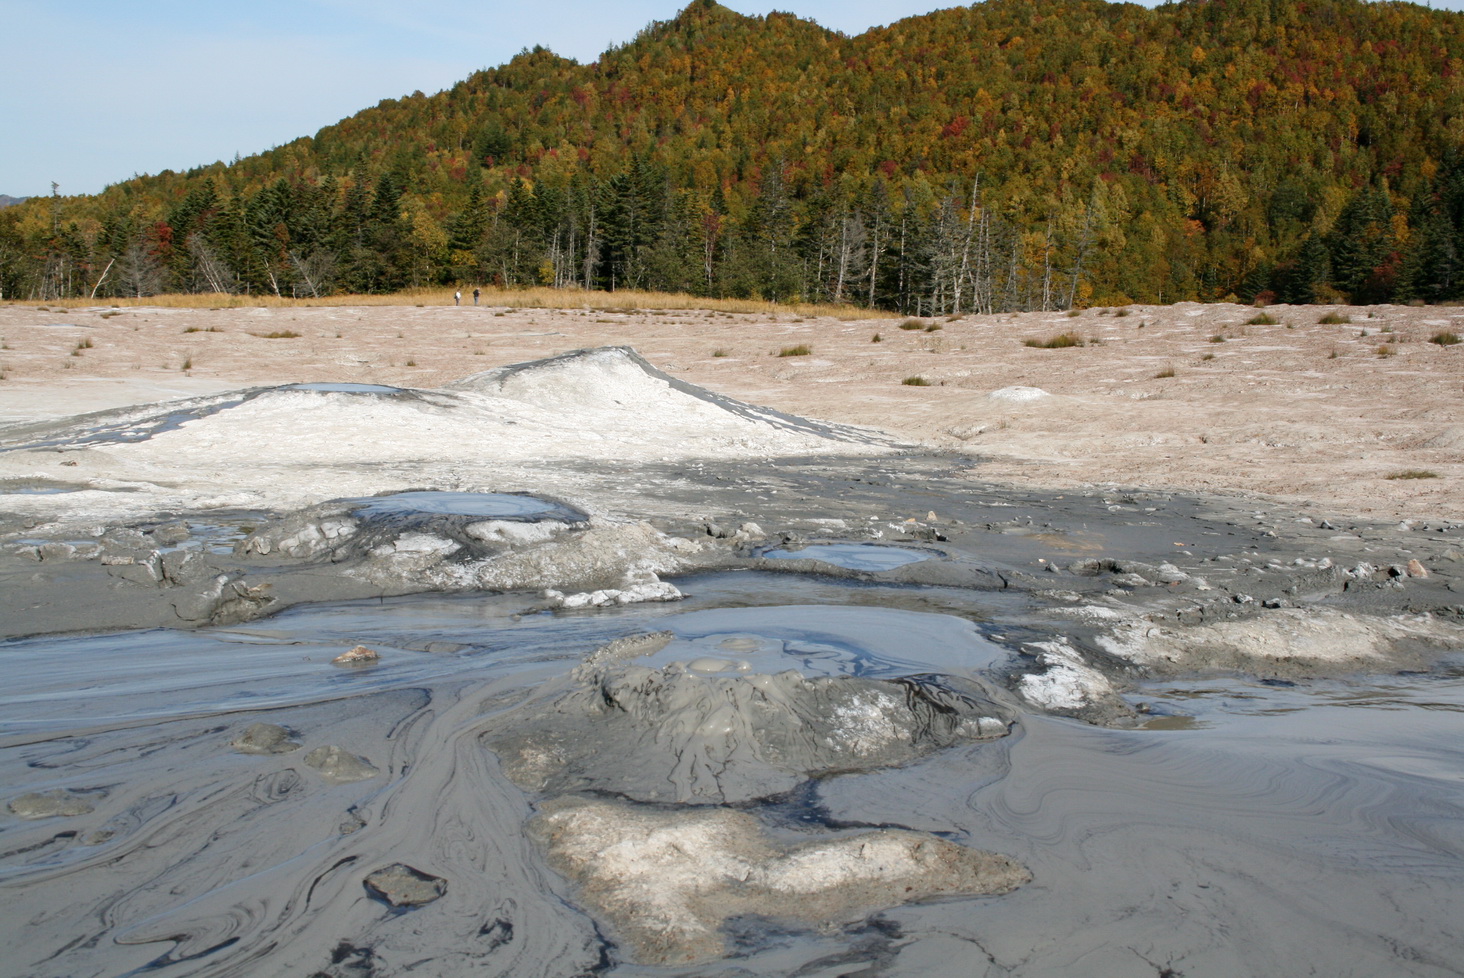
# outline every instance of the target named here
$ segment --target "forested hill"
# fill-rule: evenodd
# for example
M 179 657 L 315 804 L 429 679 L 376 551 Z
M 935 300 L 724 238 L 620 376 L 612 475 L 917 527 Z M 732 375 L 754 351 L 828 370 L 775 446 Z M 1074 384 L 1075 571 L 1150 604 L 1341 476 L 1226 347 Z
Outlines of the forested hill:
M 1191 0 L 1154 9 L 1090 0 L 996 0 L 915 17 L 849 39 L 787 14 L 746 18 L 708 0 L 700 0 L 586 66 L 536 48 L 436 95 L 385 101 L 314 135 L 237 162 L 130 180 L 93 197 L 36 199 L 0 212 L 0 285 L 6 298 L 96 295 L 145 295 L 164 290 L 317 294 L 455 283 L 545 284 L 850 301 L 924 313 L 1272 295 L 1285 301 L 1448 299 L 1464 295 L 1464 15 L 1409 4 L 1352 0 Z

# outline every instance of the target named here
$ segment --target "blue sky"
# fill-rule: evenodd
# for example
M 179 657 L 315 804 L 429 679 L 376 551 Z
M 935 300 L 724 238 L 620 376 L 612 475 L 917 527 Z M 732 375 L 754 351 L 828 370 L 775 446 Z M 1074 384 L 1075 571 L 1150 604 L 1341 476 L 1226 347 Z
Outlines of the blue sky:
M 498 0 L 267 0 L 227 3 L 216 0 L 0 0 L 0 22 L 5 31 L 0 68 L 0 193 L 23 196 L 48 193 L 54 179 L 63 194 L 92 193 L 135 174 L 187 168 L 260 151 L 312 133 L 385 98 L 441 90 L 481 68 L 502 64 L 520 50 L 538 44 L 586 63 L 610 45 L 626 42 L 651 21 L 671 18 L 688 0 L 627 0 L 617 3 L 559 0 L 508 3 Z M 954 4 L 928 0 L 781 0 L 768 6 L 757 0 L 721 0 L 746 15 L 784 9 L 852 36 L 874 26 Z M 1460 7 L 1464 0 L 1434 0 L 1434 6 Z

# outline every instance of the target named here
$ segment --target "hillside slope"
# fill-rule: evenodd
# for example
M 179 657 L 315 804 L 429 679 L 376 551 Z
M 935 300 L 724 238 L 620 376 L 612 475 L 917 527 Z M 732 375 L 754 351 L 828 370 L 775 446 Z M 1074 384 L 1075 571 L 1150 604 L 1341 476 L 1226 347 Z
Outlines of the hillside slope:
M 997 0 L 910 18 L 850 39 L 785 13 L 746 18 L 709 0 L 700 0 L 586 66 L 537 48 L 439 93 L 385 101 L 316 134 L 238 162 L 134 179 L 89 198 L 48 201 L 7 210 L 0 222 L 0 284 L 6 296 L 58 297 L 88 293 L 109 261 L 114 266 L 97 295 L 187 291 L 366 292 L 455 282 L 651 288 L 721 295 L 835 299 L 928 314 L 1274 294 L 1287 301 L 1456 298 L 1464 290 L 1455 255 L 1464 253 L 1464 177 L 1454 155 L 1464 137 L 1464 44 L 1461 14 L 1362 0 L 1192 0 L 1155 9 L 1091 0 Z

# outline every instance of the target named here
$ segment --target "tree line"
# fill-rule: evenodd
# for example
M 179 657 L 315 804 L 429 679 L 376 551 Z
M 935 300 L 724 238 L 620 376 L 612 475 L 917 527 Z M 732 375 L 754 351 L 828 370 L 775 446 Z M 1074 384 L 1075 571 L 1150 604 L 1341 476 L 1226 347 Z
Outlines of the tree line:
M 314 296 L 468 284 L 675 291 L 699 295 L 844 302 L 924 315 L 1221 298 L 1367 302 L 1461 298 L 1460 248 L 1464 243 L 1464 42 L 1459 14 L 1356 0 L 1189 0 L 1153 10 L 1098 0 L 1000 0 L 923 15 L 848 39 L 786 14 L 746 18 L 707 0 L 584 66 L 537 48 L 437 95 L 388 100 L 309 137 L 236 162 L 132 179 L 92 197 L 41 197 L 0 212 L 0 296 L 14 298 L 147 296 L 169 291 Z

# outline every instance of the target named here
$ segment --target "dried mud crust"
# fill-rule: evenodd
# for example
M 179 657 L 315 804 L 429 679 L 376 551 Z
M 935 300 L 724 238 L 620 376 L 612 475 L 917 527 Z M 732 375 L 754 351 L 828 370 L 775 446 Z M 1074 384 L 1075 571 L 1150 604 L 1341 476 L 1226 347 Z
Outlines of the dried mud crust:
M 932 321 L 938 332 L 895 330 L 888 319 L 843 319 L 660 310 L 454 308 L 445 292 L 442 306 L 233 309 L 84 308 L 50 311 L 17 304 L 0 305 L 7 380 L 0 388 L 0 424 L 268 384 L 337 382 L 422 390 L 458 381 L 472 372 L 551 357 L 585 347 L 629 346 L 662 374 L 721 396 L 795 416 L 885 430 L 910 443 L 982 454 L 983 477 L 1047 488 L 1111 483 L 1203 492 L 1234 490 L 1269 494 L 1336 513 L 1383 519 L 1463 519 L 1464 349 L 1428 342 L 1436 333 L 1464 331 L 1464 314 L 1455 308 L 1272 306 L 1273 326 L 1250 324 L 1255 308 L 1223 303 L 1007 314 Z M 1075 331 L 1087 345 L 1063 350 L 1034 349 L 1025 343 Z M 782 345 L 810 345 L 811 357 L 779 358 Z M 301 338 L 284 341 L 255 336 L 286 327 Z M 1024 400 L 998 394 L 1026 388 L 1049 394 Z M 1438 479 L 1388 479 L 1409 471 L 1432 472 Z M 80 358 L 69 355 L 83 337 L 94 344 Z M 905 386 L 903 379 L 919 375 L 931 386 Z

